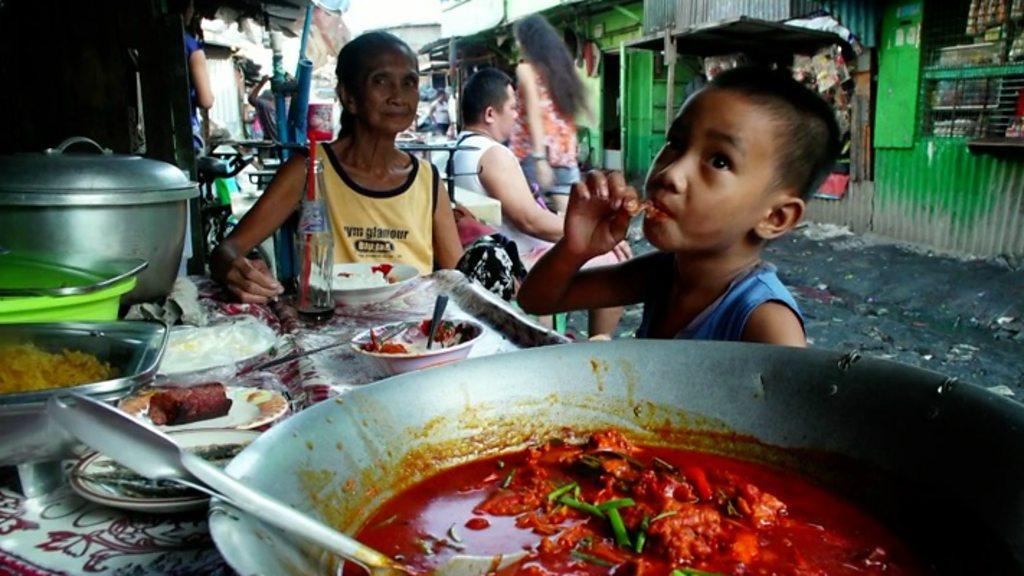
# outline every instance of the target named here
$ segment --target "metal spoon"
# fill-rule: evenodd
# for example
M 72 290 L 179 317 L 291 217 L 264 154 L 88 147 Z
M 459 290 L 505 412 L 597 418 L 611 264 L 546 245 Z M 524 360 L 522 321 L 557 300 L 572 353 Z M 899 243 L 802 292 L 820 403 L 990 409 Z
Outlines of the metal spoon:
M 436 299 L 428 336 L 426 348 L 431 349 L 438 326 L 442 318 L 448 302 L 448 296 L 443 294 L 439 294 Z
M 229 504 L 265 522 L 317 545 L 361 566 L 372 576 L 400 576 L 412 573 L 387 556 L 259 491 L 249 487 L 198 456 L 182 449 L 168 436 L 154 427 L 100 401 L 78 394 L 70 394 L 60 398 L 56 396 L 50 397 L 46 407 L 48 415 L 86 444 L 147 478 L 171 480 L 223 500 Z M 482 557 L 457 555 L 433 572 L 439 576 L 480 576 L 520 560 L 524 553 Z

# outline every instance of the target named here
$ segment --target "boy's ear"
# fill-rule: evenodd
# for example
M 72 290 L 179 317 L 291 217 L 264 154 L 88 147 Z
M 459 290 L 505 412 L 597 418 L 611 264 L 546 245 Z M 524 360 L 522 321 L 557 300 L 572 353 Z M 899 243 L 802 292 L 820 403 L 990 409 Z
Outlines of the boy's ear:
M 794 227 L 801 219 L 806 206 L 805 201 L 794 193 L 786 191 L 779 194 L 771 206 L 769 211 L 755 227 L 754 231 L 762 240 L 771 240 L 779 237 Z

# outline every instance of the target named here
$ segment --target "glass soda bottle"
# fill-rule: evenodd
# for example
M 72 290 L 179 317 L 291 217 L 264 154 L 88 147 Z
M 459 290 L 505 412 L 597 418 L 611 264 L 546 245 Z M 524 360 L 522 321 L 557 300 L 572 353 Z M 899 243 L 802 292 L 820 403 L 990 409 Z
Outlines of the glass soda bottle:
M 312 162 L 313 178 L 307 177 L 307 191 L 302 200 L 299 223 L 295 242 L 299 265 L 297 310 L 300 314 L 317 319 L 329 317 L 334 313 L 334 302 L 331 290 L 333 275 L 333 250 L 334 240 L 324 197 L 323 165 L 318 159 Z

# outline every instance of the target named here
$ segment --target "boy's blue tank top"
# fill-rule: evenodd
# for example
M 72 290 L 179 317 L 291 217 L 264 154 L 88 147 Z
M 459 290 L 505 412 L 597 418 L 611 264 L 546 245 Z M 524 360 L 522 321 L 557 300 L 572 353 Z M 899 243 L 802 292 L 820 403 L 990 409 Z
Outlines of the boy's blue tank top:
M 788 306 L 796 315 L 803 326 L 805 321 L 802 313 L 791 294 L 778 278 L 775 267 L 768 263 L 760 263 L 734 280 L 725 293 L 703 311 L 685 328 L 675 335 L 676 339 L 739 341 L 751 313 L 760 305 L 769 302 L 778 302 Z M 648 336 L 652 319 L 664 313 L 674 271 L 674 256 L 670 253 L 662 253 L 657 258 L 656 268 L 659 272 L 653 276 L 655 280 L 650 287 L 644 301 L 644 311 L 640 327 L 635 335 L 640 339 Z

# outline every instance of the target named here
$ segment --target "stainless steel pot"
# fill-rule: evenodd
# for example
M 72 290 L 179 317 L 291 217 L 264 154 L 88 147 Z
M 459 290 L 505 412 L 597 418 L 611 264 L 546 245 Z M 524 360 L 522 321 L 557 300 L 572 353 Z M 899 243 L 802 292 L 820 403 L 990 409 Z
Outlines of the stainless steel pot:
M 46 493 L 60 481 L 59 460 L 69 456 L 77 441 L 46 415 L 45 403 L 52 395 L 74 391 L 105 401 L 115 401 L 127 395 L 134 387 L 152 381 L 166 346 L 168 331 L 164 324 L 149 322 L 122 321 L 107 323 L 72 323 L 0 324 L 0 346 L 11 343 L 32 343 L 45 350 L 69 349 L 89 353 L 110 364 L 118 370 L 118 376 L 110 380 L 73 387 L 12 394 L 0 394 L 0 466 L 18 466 L 23 492 L 29 496 Z
M 149 262 L 149 268 L 140 275 L 137 287 L 123 298 L 126 303 L 156 300 L 168 294 L 177 274 L 182 252 L 188 215 L 187 200 L 198 195 L 197 185 L 173 165 L 136 156 L 114 154 L 86 138 L 70 138 L 56 148 L 34 154 L 24 153 L 0 157 L 0 245 L 11 249 L 78 254 L 110 259 L 140 258 Z M 70 153 L 69 146 L 84 143 L 96 148 L 100 153 Z
M 1024 571 L 1024 406 L 974 386 L 952 382 L 939 374 L 894 363 L 823 351 L 723 342 L 624 341 L 551 347 L 466 361 L 455 365 L 393 377 L 308 409 L 262 436 L 231 463 L 227 472 L 346 531 L 354 531 L 386 498 L 428 474 L 468 458 L 510 450 L 528 440 L 560 436 L 564 425 L 583 430 L 615 426 L 643 442 L 709 449 L 798 469 L 866 506 L 940 566 L 940 573 L 1018 574 Z M 318 556 L 298 548 L 283 535 L 216 501 L 211 512 L 211 531 L 217 547 L 234 569 L 243 574 L 332 573 Z

